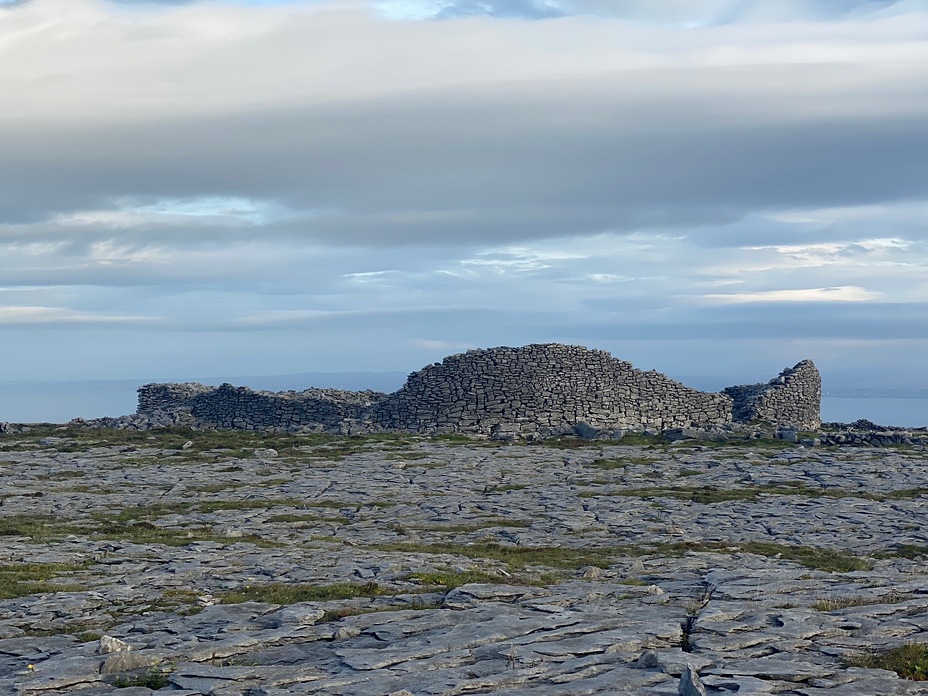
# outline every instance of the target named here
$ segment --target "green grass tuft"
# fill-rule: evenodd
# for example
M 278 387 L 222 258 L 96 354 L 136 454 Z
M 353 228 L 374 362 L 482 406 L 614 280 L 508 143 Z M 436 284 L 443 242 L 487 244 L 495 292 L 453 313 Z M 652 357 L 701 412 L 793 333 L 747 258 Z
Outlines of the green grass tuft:
M 582 549 L 535 546 L 509 546 L 488 542 L 468 545 L 448 544 L 399 543 L 377 545 L 373 548 L 383 551 L 432 554 L 454 554 L 474 558 L 492 559 L 506 563 L 510 568 L 519 569 L 529 566 L 541 566 L 563 569 L 577 569 L 588 566 L 608 567 L 612 558 L 618 553 L 612 548 L 596 549 L 598 548 Z
M 86 568 L 86 564 L 62 563 L 29 563 L 31 564 L 0 565 L 0 599 L 11 599 L 34 594 L 58 592 L 76 592 L 83 591 L 85 587 L 75 584 L 58 584 L 45 582 L 50 579 L 68 575 Z
M 219 598 L 222 604 L 233 604 L 251 601 L 284 605 L 310 601 L 327 601 L 351 599 L 361 597 L 373 598 L 385 594 L 376 582 L 370 582 L 365 584 L 349 583 L 340 583 L 328 585 L 316 585 L 301 583 L 273 583 L 248 585 L 238 590 L 224 594 Z
M 170 672 L 167 672 L 156 666 L 153 666 L 144 673 L 135 675 L 117 677 L 113 682 L 113 686 L 117 688 L 142 687 L 146 687 L 154 691 L 156 691 L 168 685 Z
M 903 678 L 916 681 L 928 681 L 928 644 L 920 643 L 910 643 L 891 649 L 858 656 L 848 660 L 849 666 L 893 671 Z
M 497 584 L 518 585 L 541 586 L 547 584 L 544 580 L 513 575 L 496 575 L 476 570 L 460 571 L 451 570 L 442 571 L 415 573 L 410 575 L 409 579 L 427 587 L 432 586 L 438 587 L 444 590 L 450 590 L 468 584 Z

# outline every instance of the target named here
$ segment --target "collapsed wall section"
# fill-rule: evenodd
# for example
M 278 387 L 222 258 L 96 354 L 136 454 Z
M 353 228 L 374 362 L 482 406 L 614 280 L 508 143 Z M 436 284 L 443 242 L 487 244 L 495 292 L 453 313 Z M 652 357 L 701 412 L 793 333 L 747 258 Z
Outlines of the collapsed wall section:
M 139 414 L 151 416 L 180 412 L 188 417 L 172 421 L 180 424 L 233 429 L 247 429 L 315 427 L 328 430 L 338 429 L 347 421 L 360 419 L 371 407 L 385 397 L 383 393 L 371 391 L 356 392 L 333 389 L 309 389 L 298 392 L 265 392 L 224 384 L 217 388 L 194 383 L 161 385 L 157 384 L 146 385 L 139 389 Z
M 659 373 L 640 371 L 606 352 L 556 344 L 536 344 L 523 347 L 474 350 L 451 356 L 411 375 L 404 386 L 374 408 L 370 419 L 384 429 L 488 433 L 500 425 L 519 424 L 530 430 L 558 429 L 584 422 L 597 429 L 688 427 L 693 424 L 718 424 L 730 422 L 731 400 L 726 395 L 705 393 L 687 387 Z
M 821 424 L 821 376 L 812 361 L 806 360 L 786 369 L 766 384 L 740 385 L 729 387 L 723 391 L 733 399 L 732 419 L 736 422 L 749 422 L 756 421 L 780 425 L 787 425 L 806 430 L 817 430 Z

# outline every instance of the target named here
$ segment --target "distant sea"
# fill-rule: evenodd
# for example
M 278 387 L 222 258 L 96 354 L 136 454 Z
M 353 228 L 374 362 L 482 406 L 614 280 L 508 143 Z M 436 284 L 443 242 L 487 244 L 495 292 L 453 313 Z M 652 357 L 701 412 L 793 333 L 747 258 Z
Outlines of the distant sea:
M 143 382 L 135 380 L 113 381 L 38 382 L 0 382 L 0 421 L 29 423 L 34 422 L 64 423 L 74 418 L 93 418 L 134 413 L 136 408 L 136 390 Z M 928 427 L 928 398 L 894 398 L 870 394 L 850 397 L 825 395 L 822 404 L 822 421 L 850 422 L 865 418 L 877 424 L 910 427 Z M 226 380 L 207 379 L 191 380 L 212 384 L 228 381 L 234 384 L 274 390 L 303 389 L 311 385 L 347 389 L 373 388 L 382 391 L 393 391 L 401 386 L 406 375 L 402 373 L 308 373 L 299 375 L 230 378 Z

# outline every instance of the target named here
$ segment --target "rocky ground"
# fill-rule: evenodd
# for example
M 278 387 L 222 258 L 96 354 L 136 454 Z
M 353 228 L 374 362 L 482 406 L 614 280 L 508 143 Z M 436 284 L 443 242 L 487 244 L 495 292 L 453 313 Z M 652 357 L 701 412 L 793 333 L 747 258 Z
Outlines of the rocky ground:
M 880 668 L 882 651 L 928 641 L 928 451 L 922 446 L 813 448 L 784 442 L 672 443 L 641 437 L 597 444 L 566 439 L 528 445 L 392 436 L 346 438 L 238 433 L 124 432 L 44 429 L 0 436 L 0 694 L 212 694 L 216 696 L 516 694 L 928 694 L 928 685 Z M 928 663 L 917 644 L 906 666 L 924 678 Z

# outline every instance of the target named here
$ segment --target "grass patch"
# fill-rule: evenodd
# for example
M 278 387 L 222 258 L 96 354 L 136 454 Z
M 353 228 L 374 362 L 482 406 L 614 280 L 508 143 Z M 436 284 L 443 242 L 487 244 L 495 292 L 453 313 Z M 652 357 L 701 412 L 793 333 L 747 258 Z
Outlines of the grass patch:
M 65 470 L 46 474 L 41 474 L 36 477 L 38 480 L 49 481 L 63 481 L 78 478 L 82 478 L 86 476 L 86 472 L 78 470 Z
M 82 535 L 92 539 L 118 540 L 141 544 L 158 544 L 175 547 L 185 546 L 197 541 L 210 541 L 223 544 L 245 542 L 264 547 L 278 547 L 282 545 L 253 534 L 246 534 L 234 538 L 216 534 L 209 526 L 187 526 L 176 528 L 157 525 L 154 521 L 172 514 L 180 515 L 191 512 L 212 512 L 221 510 L 266 509 L 275 504 L 268 501 L 249 500 L 245 501 L 213 501 L 205 503 L 169 503 L 125 508 L 114 514 L 94 513 L 90 522 L 77 525 L 48 525 L 41 529 L 40 538 L 59 538 L 68 534 Z
M 274 523 L 290 523 L 313 522 L 328 522 L 344 524 L 350 523 L 350 520 L 344 517 L 336 516 L 322 516 L 310 514 L 286 514 L 273 515 L 267 518 L 267 522 Z
M 762 495 L 801 496 L 813 498 L 830 498 L 834 499 L 855 498 L 877 501 L 895 500 L 913 498 L 928 492 L 924 489 L 909 489 L 879 493 L 871 493 L 831 488 L 814 488 L 808 487 L 797 481 L 786 484 L 774 484 L 723 489 L 709 486 L 701 487 L 641 487 L 600 491 L 586 491 L 579 493 L 580 497 L 614 496 L 647 498 L 660 497 L 672 498 L 702 504 L 710 504 L 735 500 L 755 501 Z
M 94 516 L 96 520 L 119 523 L 128 523 L 142 521 L 153 521 L 171 515 L 184 515 L 192 512 L 209 513 L 220 511 L 238 511 L 262 509 L 268 509 L 279 506 L 284 507 L 303 507 L 304 501 L 294 498 L 270 498 L 264 499 L 222 500 L 195 502 L 177 502 L 135 506 L 121 509 L 114 515 L 110 515 L 98 513 Z
M 160 526 L 145 521 L 124 523 L 114 519 L 98 519 L 96 525 L 87 532 L 91 538 L 116 540 L 139 544 L 158 544 L 174 547 L 186 546 L 191 543 L 207 541 L 223 544 L 245 542 L 264 547 L 278 547 L 282 545 L 253 534 L 245 534 L 235 537 L 227 537 L 214 533 L 210 527 L 203 526 L 178 529 Z
M 624 459 L 620 459 L 616 458 L 612 459 L 598 458 L 588 464 L 588 467 L 605 470 L 609 470 L 626 469 L 630 464 L 630 462 Z
M 247 585 L 239 590 L 220 595 L 220 602 L 224 604 L 233 604 L 251 601 L 273 604 L 286 605 L 302 602 L 343 600 L 361 597 L 372 598 L 386 594 L 376 582 L 370 582 L 365 584 L 349 583 L 339 583 L 328 585 L 316 585 L 301 583 L 290 584 L 286 583 L 270 583 L 258 585 Z
M 702 449 L 717 449 L 738 448 L 757 449 L 782 450 L 794 448 L 800 446 L 796 443 L 792 443 L 786 440 L 774 438 L 760 438 L 752 439 L 730 438 L 715 440 L 699 440 L 695 445 Z
M 615 444 L 639 446 L 649 446 L 653 447 L 658 446 L 664 447 L 668 444 L 667 440 L 661 435 L 650 435 L 643 433 L 636 433 L 628 432 Z
M 414 527 L 414 529 L 425 531 L 453 533 L 464 533 L 480 531 L 490 528 L 502 527 L 515 528 L 529 528 L 531 525 L 531 520 L 513 519 L 502 517 L 479 520 L 472 524 L 449 525 L 425 527 Z
M 758 541 L 749 541 L 734 544 L 691 542 L 678 542 L 658 545 L 657 548 L 667 553 L 693 551 L 730 552 L 734 549 L 771 558 L 780 558 L 786 561 L 793 561 L 808 568 L 840 573 L 847 573 L 857 570 L 869 570 L 874 566 L 870 561 L 845 551 L 835 551 L 831 549 L 818 549 L 811 546 L 795 546 Z
M 489 542 L 470 545 L 403 543 L 377 545 L 372 548 L 379 550 L 411 553 L 438 554 L 451 554 L 474 558 L 490 559 L 504 562 L 512 569 L 521 569 L 527 566 L 542 566 L 554 568 L 575 570 L 587 566 L 608 567 L 611 559 L 618 553 L 613 548 L 589 549 L 579 549 L 537 546 L 533 547 L 507 546 Z
M 57 437 L 63 440 L 47 447 L 63 452 L 82 452 L 98 447 L 129 446 L 138 449 L 154 448 L 178 451 L 181 457 L 194 457 L 217 449 L 227 456 L 253 457 L 254 449 L 274 448 L 283 456 L 286 452 L 297 456 L 311 449 L 326 456 L 343 457 L 373 446 L 395 443 L 410 444 L 409 436 L 389 433 L 355 437 L 349 437 L 329 434 L 293 434 L 274 432 L 235 430 L 201 430 L 179 427 L 140 431 L 100 428 L 92 429 L 51 424 L 30 425 L 29 432 L 13 434 L 5 438 L 8 449 L 15 450 L 46 446 L 38 445 L 38 441 L 46 437 Z M 187 442 L 193 443 L 187 450 L 182 449 Z
M 84 564 L 58 563 L 30 563 L 32 564 L 0 565 L 0 599 L 12 599 L 33 594 L 57 592 L 76 592 L 85 589 L 81 585 L 48 583 L 47 580 L 76 572 L 84 569 L 88 566 Z
M 28 537 L 35 541 L 40 543 L 72 533 L 74 527 L 60 523 L 56 517 L 45 515 L 12 515 L 0 517 L 0 536 Z
M 427 587 L 437 587 L 443 590 L 450 590 L 468 584 L 502 584 L 515 585 L 542 586 L 548 583 L 541 580 L 517 576 L 506 576 L 496 575 L 477 570 L 459 571 L 451 570 L 410 574 L 409 579 Z
M 251 484 L 244 482 L 225 482 L 227 483 L 203 484 L 195 486 L 191 486 L 189 490 L 199 493 L 215 493 L 243 488 L 248 486 Z
M 435 434 L 431 439 L 436 442 L 442 442 L 452 444 L 473 444 L 484 445 L 492 441 L 488 441 L 484 439 L 478 439 L 468 435 L 453 433 Z
M 313 507 L 331 509 L 357 508 L 357 504 L 354 504 L 342 501 L 332 500 L 317 500 L 315 501 L 307 501 L 303 503 L 306 507 Z
M 391 461 L 395 461 L 418 460 L 425 459 L 431 456 L 430 454 L 421 452 L 407 452 L 405 453 L 391 453 L 385 456 L 385 459 Z
M 145 672 L 137 675 L 123 676 L 117 676 L 113 682 L 113 686 L 117 688 L 142 687 L 146 687 L 152 690 L 156 691 L 168 685 L 168 679 L 170 675 L 171 671 L 165 671 L 157 666 L 153 666 Z
M 613 558 L 620 556 L 675 556 L 690 552 L 714 552 L 729 553 L 740 551 L 797 562 L 807 567 L 824 571 L 845 572 L 870 569 L 873 565 L 867 560 L 843 551 L 761 542 L 745 542 L 738 544 L 691 542 L 677 542 L 648 545 L 634 545 L 580 549 L 556 547 L 527 547 L 502 545 L 490 542 L 466 545 L 452 544 L 397 543 L 373 546 L 376 550 L 431 554 L 454 554 L 472 558 L 489 559 L 503 562 L 513 569 L 521 569 L 527 566 L 543 566 L 552 568 L 576 570 L 586 566 L 608 568 Z
M 673 488 L 651 487 L 642 487 L 640 488 L 616 489 L 605 491 L 585 491 L 578 493 L 580 497 L 591 497 L 610 496 L 652 498 L 658 497 L 671 498 L 702 504 L 710 504 L 735 500 L 755 500 L 759 495 L 758 490 L 745 488 L 719 489 L 712 487 L 677 487 Z
M 204 609 L 199 604 L 199 598 L 200 594 L 195 590 L 184 588 L 165 589 L 160 599 L 151 605 L 152 609 L 174 613 L 179 616 L 188 616 L 200 613 Z
M 893 592 L 887 595 L 876 597 L 846 597 L 825 599 L 819 600 L 810 604 L 810 608 L 818 611 L 827 612 L 836 611 L 847 608 L 861 606 L 867 606 L 879 604 L 893 604 L 906 601 L 912 597 L 912 595 Z
M 323 623 L 335 622 L 347 617 L 376 613 L 386 613 L 401 610 L 427 610 L 440 608 L 440 601 L 438 602 L 417 602 L 401 607 L 392 607 L 388 606 L 378 607 L 371 606 L 361 607 L 354 606 L 342 607 L 331 609 L 326 609 L 323 615 L 318 622 Z
M 928 681 L 928 644 L 920 643 L 910 643 L 888 650 L 861 655 L 848 660 L 849 666 L 893 671 L 905 679 L 917 681 Z
M 528 488 L 528 486 L 524 484 L 502 484 L 504 485 L 488 486 L 484 488 L 484 493 L 500 493 L 504 492 L 524 490 Z
M 899 557 L 903 558 L 912 559 L 928 555 L 928 546 L 924 545 L 904 544 L 898 544 L 890 551 L 875 554 L 877 558 L 895 558 Z
M 264 509 L 269 509 L 273 507 L 300 507 L 304 504 L 302 500 L 293 498 L 280 498 L 278 499 L 258 499 L 236 500 L 207 501 L 196 505 L 196 510 L 200 512 L 209 513 L 219 511 L 238 511 Z
M 599 446 L 599 444 L 595 444 L 590 440 L 572 436 L 564 436 L 560 437 L 549 438 L 532 443 L 532 446 L 538 446 L 563 450 L 572 449 L 580 449 L 595 446 Z

